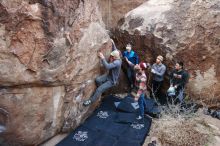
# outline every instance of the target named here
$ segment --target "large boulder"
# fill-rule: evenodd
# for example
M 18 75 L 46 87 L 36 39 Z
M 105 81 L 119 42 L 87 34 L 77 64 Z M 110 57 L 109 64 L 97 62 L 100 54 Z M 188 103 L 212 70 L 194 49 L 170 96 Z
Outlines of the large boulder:
M 91 109 L 82 107 L 82 100 L 88 98 L 95 89 L 94 78 L 100 74 L 100 62 L 97 56 L 97 51 L 102 50 L 107 57 L 111 49 L 111 45 L 108 34 L 104 28 L 104 24 L 102 21 L 101 14 L 97 6 L 98 2 L 95 0 L 65 0 L 61 1 L 57 0 L 0 0 L 0 83 L 1 87 L 0 92 L 0 125 L 6 126 L 6 131 L 0 134 L 4 135 L 0 145 L 7 142 L 6 140 L 16 145 L 37 145 L 58 133 L 63 129 L 70 130 L 78 125 L 89 113 L 93 107 Z
M 102 14 L 102 18 L 104 23 L 105 23 L 107 29 L 115 29 L 113 28 L 117 27 L 118 22 L 120 22 L 120 19 L 123 18 L 126 13 L 142 4 L 147 0 L 99 0 L 99 4 L 100 10 Z
M 219 106 L 220 84 L 220 71 L 219 67 L 220 57 L 220 0 L 214 0 L 210 1 L 206 0 L 188 0 L 184 1 L 170 0 L 149 0 L 140 6 L 127 13 L 122 20 L 118 30 L 114 32 L 116 41 L 120 49 L 123 48 L 127 42 L 131 42 L 134 46 L 135 49 L 143 59 L 152 63 L 158 54 L 164 55 L 165 59 L 165 63 L 168 67 L 168 73 L 174 66 L 174 62 L 178 60 L 183 61 L 187 70 L 189 71 L 191 77 L 188 86 L 188 93 L 194 98 L 201 99 L 202 103 L 206 103 L 210 106 Z

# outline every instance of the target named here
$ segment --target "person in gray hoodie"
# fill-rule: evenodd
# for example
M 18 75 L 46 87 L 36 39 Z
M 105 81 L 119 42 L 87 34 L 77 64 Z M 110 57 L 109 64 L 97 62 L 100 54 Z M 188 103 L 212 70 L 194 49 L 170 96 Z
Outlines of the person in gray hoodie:
M 153 75 L 152 86 L 151 85 L 152 89 L 152 96 L 154 96 L 160 99 L 162 95 L 161 92 L 161 88 L 163 83 L 164 77 L 164 75 L 166 71 L 166 66 L 162 63 L 163 59 L 163 58 L 160 54 L 158 57 L 157 55 L 156 63 L 153 64 L 151 70 L 151 71 Z
M 103 65 L 108 71 L 108 74 L 105 74 L 96 78 L 96 80 L 95 80 L 98 87 L 91 97 L 87 100 L 82 103 L 84 104 L 82 105 L 87 106 L 96 101 L 101 95 L 104 92 L 108 89 L 112 87 L 117 85 L 120 73 L 121 67 L 122 62 L 120 57 L 120 53 L 115 46 L 115 45 L 112 39 L 112 47 L 113 51 L 111 52 L 109 62 L 107 62 L 104 56 L 100 51 L 98 54 L 99 58 L 100 58 Z

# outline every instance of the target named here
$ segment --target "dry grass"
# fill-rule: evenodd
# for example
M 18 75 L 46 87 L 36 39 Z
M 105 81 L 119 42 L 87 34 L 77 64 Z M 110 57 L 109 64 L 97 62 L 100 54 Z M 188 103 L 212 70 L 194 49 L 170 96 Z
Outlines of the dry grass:
M 171 104 L 167 106 L 162 108 L 162 115 L 160 119 L 153 120 L 153 123 L 151 129 L 150 135 L 146 140 L 144 146 L 147 146 L 149 142 L 156 138 L 157 140 L 157 146 L 204 146 L 208 144 L 210 139 L 210 135 L 211 131 L 210 132 L 209 128 L 203 119 L 197 114 L 193 112 L 193 107 L 188 109 L 181 108 L 181 107 L 182 106 L 178 105 Z
M 167 116 L 157 121 L 153 127 L 153 129 L 154 129 L 152 134 L 157 136 L 159 140 L 162 144 L 164 146 L 201 146 L 205 145 L 208 141 L 208 137 L 209 138 L 207 133 L 203 133 L 197 130 L 199 129 L 195 128 L 197 127 L 199 121 L 198 121 L 193 118 L 187 120 L 183 118 L 175 118 Z

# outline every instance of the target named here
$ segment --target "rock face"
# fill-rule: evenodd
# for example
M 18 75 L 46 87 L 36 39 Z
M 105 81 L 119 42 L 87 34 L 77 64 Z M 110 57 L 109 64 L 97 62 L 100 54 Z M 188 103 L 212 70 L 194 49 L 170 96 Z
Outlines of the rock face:
M 121 28 L 114 33 L 119 48 L 123 48 L 127 42 L 131 42 L 140 54 L 142 59 L 145 59 L 150 62 L 154 61 L 156 56 L 162 53 L 165 57 L 165 62 L 170 70 L 173 66 L 175 61 L 179 60 L 184 62 L 186 68 L 190 73 L 191 78 L 188 84 L 188 90 L 191 96 L 202 99 L 201 101 L 211 106 L 219 106 L 220 100 L 219 96 L 220 94 L 220 71 L 219 67 L 220 57 L 220 0 L 214 0 L 213 1 L 203 0 L 205 1 L 197 0 L 178 1 L 174 0 L 150 0 L 126 14 L 119 28 Z
M 116 27 L 117 27 L 117 23 L 120 22 L 120 19 L 123 18 L 126 13 L 142 4 L 148 0 L 119 0 L 99 0 L 99 6 L 102 14 L 102 18 L 105 24 L 107 29 L 112 29 Z
M 82 107 L 81 101 L 89 97 L 95 88 L 94 79 L 100 72 L 100 63 L 97 55 L 97 51 L 102 50 L 107 57 L 111 49 L 111 45 L 108 34 L 104 28 L 104 24 L 102 21 L 101 14 L 97 7 L 98 3 L 96 0 L 66 0 L 62 1 L 56 0 L 0 0 L 0 83 L 1 87 L 0 92 L 0 125 L 6 126 L 6 131 L 2 135 L 4 136 L 3 143 L 9 141 L 16 145 L 36 145 L 53 136 L 63 129 L 70 130 L 78 125 L 94 107 L 89 109 Z

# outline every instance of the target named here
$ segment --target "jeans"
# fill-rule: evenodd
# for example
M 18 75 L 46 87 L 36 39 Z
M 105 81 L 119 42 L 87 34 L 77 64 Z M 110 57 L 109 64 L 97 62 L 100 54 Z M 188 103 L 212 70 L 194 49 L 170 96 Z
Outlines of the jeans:
M 129 66 L 126 70 L 127 76 L 129 83 L 129 85 L 134 85 L 135 78 L 135 74 L 133 69 L 130 67 Z
M 95 102 L 99 96 L 108 89 L 114 86 L 113 82 L 112 81 L 108 79 L 107 75 L 104 75 L 97 77 L 96 80 L 95 80 L 98 87 L 96 90 L 90 98 L 91 102 Z
M 152 82 L 152 86 L 151 97 L 156 97 L 161 104 L 165 104 L 167 102 L 166 99 L 166 95 L 161 92 L 162 84 L 163 86 L 163 81 L 157 81 L 153 80 Z
M 157 81 L 153 80 L 152 83 L 152 90 L 155 97 L 157 97 L 161 96 L 161 89 L 163 82 L 164 81 Z
M 143 117 L 144 115 L 144 111 L 147 105 L 146 104 L 145 96 L 144 93 L 142 94 L 141 95 L 138 100 L 139 108 L 139 115 Z
M 183 87 L 179 87 L 178 89 L 177 87 L 176 96 L 177 94 L 176 99 L 181 103 L 182 103 L 184 99 L 184 88 Z

